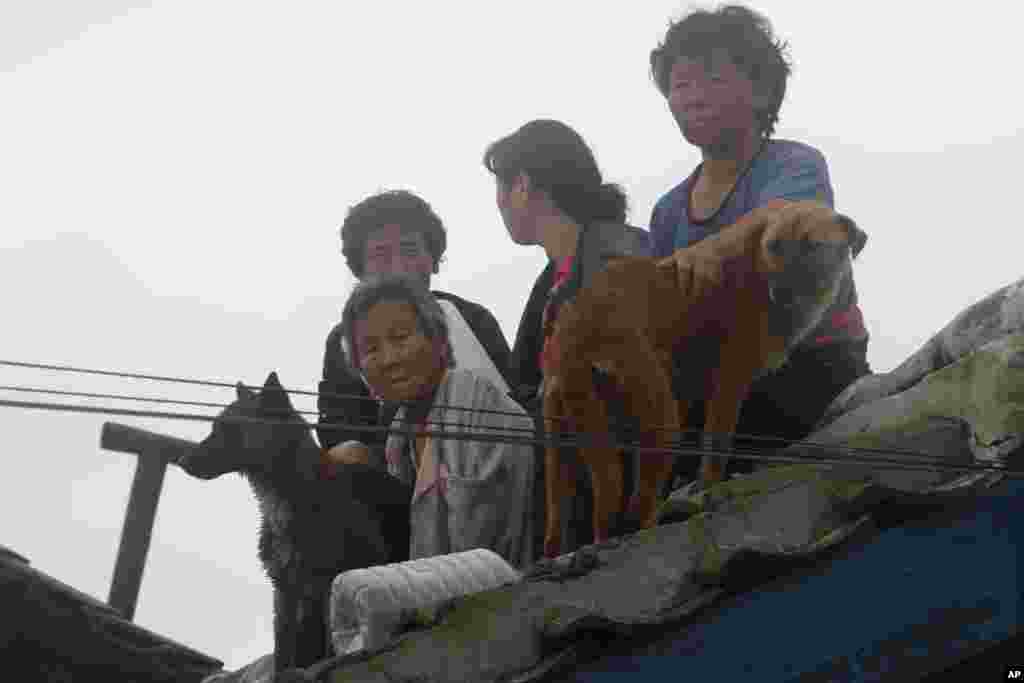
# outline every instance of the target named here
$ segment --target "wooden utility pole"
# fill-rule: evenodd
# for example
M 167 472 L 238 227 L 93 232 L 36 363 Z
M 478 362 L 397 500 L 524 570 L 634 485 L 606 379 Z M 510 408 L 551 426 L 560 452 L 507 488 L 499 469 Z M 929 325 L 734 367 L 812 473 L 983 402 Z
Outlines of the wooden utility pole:
M 134 453 L 137 457 L 136 467 L 119 546 L 108 602 L 129 621 L 133 620 L 164 476 L 168 462 L 175 463 L 197 444 L 192 441 L 172 437 L 117 423 L 107 422 L 102 425 L 100 445 L 103 449 L 119 452 Z

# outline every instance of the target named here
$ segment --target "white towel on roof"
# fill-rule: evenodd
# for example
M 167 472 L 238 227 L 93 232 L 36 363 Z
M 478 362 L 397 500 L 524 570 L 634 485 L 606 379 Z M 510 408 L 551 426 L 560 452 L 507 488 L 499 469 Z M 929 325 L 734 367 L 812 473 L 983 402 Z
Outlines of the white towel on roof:
M 374 649 L 385 645 L 397 630 L 407 622 L 409 613 L 416 609 L 429 607 L 449 599 L 488 590 L 519 581 L 522 575 L 491 550 L 480 548 L 467 551 L 380 566 L 347 571 L 337 576 L 332 585 L 330 608 L 331 636 L 335 653 L 340 655 L 364 649 Z

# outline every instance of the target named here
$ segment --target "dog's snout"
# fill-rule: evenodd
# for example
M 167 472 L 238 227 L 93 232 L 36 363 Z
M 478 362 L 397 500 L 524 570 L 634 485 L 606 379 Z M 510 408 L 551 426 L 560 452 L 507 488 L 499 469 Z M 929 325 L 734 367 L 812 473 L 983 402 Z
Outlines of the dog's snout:
M 182 453 L 174 462 L 189 475 L 196 478 L 205 480 L 215 478 L 226 472 L 223 463 L 218 462 L 217 457 L 211 457 L 210 453 L 204 451 L 202 444 L 198 444 Z

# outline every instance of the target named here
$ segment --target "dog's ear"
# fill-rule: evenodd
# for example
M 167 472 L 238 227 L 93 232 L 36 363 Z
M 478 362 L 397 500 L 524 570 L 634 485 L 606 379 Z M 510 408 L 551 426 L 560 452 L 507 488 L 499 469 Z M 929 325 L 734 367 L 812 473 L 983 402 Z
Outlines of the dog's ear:
M 272 371 L 268 376 L 265 382 L 261 396 L 277 404 L 283 405 L 288 404 L 287 394 L 280 382 L 276 371 Z
M 246 400 L 250 398 L 254 395 L 252 391 L 247 388 L 242 382 L 236 382 L 236 393 L 238 400 Z
M 867 234 L 849 217 L 842 214 L 837 214 L 837 219 L 846 229 L 848 233 L 848 242 L 852 257 L 855 259 L 865 246 L 867 239 Z

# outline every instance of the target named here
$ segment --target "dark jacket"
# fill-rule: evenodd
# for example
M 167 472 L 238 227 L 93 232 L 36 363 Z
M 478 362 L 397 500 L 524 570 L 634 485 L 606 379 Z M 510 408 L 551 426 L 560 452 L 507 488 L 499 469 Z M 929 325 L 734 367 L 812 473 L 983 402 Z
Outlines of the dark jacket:
M 369 426 L 389 425 L 398 406 L 381 406 L 370 397 L 369 391 L 356 371 L 348 365 L 341 346 L 342 332 L 340 323 L 330 331 L 326 341 L 322 379 L 319 384 L 318 410 L 319 414 L 317 433 L 321 447 L 328 448 L 348 440 L 358 440 L 370 446 L 383 446 L 386 436 L 383 432 L 363 432 L 347 428 L 336 428 L 327 425 L 342 423 Z M 487 309 L 480 305 L 445 292 L 433 291 L 433 295 L 440 300 L 448 300 L 455 306 L 488 354 L 498 371 L 510 386 L 514 386 L 509 370 L 510 354 L 509 347 L 497 321 Z
M 535 282 L 522 316 L 511 355 L 512 392 L 514 398 L 530 412 L 540 409 L 536 397 L 542 378 L 538 358 L 543 346 L 543 334 L 542 327 L 544 310 L 550 298 L 556 265 L 550 261 Z M 575 259 L 568 278 L 555 295 L 556 304 L 575 295 L 580 289 L 588 284 L 593 275 L 601 270 L 608 258 L 623 255 L 646 256 L 650 254 L 649 233 L 643 229 L 618 223 L 595 223 L 584 229 L 579 235 Z
M 542 376 L 538 358 L 543 346 L 542 326 L 544 309 L 553 283 L 555 271 L 555 262 L 549 262 L 534 283 L 519 324 L 510 359 L 510 370 L 512 378 L 510 385 L 513 398 L 529 412 L 533 412 L 539 407 L 534 404 L 538 388 L 541 384 Z

